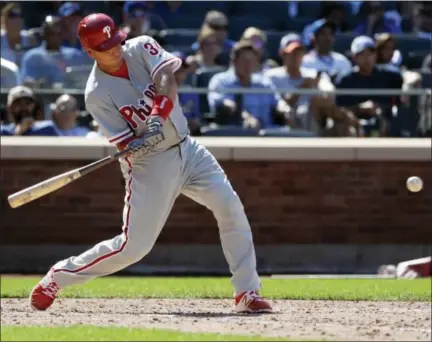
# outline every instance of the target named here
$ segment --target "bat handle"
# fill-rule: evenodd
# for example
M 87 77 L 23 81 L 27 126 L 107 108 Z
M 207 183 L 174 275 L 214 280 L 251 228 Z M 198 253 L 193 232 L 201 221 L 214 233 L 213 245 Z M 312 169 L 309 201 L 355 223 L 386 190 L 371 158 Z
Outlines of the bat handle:
M 96 170 L 124 156 L 130 152 L 130 149 L 126 149 L 117 152 L 114 154 L 106 157 L 100 160 L 94 162 L 79 169 L 81 176 L 83 176 Z

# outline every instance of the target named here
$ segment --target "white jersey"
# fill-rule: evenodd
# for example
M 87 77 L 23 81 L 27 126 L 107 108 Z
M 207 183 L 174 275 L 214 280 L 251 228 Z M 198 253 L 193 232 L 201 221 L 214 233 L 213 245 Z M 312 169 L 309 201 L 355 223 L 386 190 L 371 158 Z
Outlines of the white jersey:
M 154 39 L 148 36 L 141 36 L 127 41 L 123 47 L 123 52 L 129 73 L 129 79 L 111 76 L 99 69 L 95 63 L 88 79 L 85 91 L 85 99 L 86 107 L 97 123 L 104 136 L 115 146 L 133 135 L 139 136 L 143 134 L 146 127 L 145 121 L 151 112 L 156 91 L 153 81 L 154 76 L 163 66 L 170 65 L 175 72 L 181 65 L 181 60 L 162 49 Z M 188 133 L 187 121 L 183 114 L 178 99 L 175 100 L 173 109 L 163 128 L 165 140 L 154 149 L 155 152 L 165 150 L 181 141 Z
M 332 80 L 339 79 L 351 72 L 352 68 L 352 64 L 345 56 L 339 53 L 335 52 L 331 52 L 329 56 L 319 56 L 315 50 L 312 50 L 304 56 L 302 62 L 302 67 L 309 68 L 324 72 L 328 74 Z

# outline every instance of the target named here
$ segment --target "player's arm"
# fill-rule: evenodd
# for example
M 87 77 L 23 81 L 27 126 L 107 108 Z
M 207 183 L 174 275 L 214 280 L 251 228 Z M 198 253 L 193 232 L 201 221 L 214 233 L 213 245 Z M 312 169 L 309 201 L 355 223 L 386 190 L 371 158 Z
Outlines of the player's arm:
M 181 65 L 182 61 L 180 59 L 166 51 L 152 38 L 144 35 L 138 42 L 137 48 L 149 72 L 157 90 L 157 93 L 154 99 L 153 108 L 150 118 L 152 122 L 155 116 L 161 123 L 166 120 L 169 116 L 177 99 L 177 85 L 175 80 L 174 73 Z

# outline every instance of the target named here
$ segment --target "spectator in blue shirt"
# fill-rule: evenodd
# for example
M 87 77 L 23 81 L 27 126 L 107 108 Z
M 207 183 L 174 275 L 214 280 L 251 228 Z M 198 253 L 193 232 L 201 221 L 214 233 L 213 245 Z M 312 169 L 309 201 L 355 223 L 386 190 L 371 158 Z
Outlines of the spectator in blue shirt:
M 193 93 L 184 93 L 180 92 L 178 96 L 179 96 L 179 102 L 182 108 L 184 114 L 187 119 L 189 128 L 192 135 L 196 135 L 200 130 L 202 118 L 200 111 L 200 99 L 199 94 Z M 190 64 L 186 55 L 178 51 L 176 51 L 171 53 L 176 56 L 182 60 L 182 64 L 180 68 L 176 71 L 175 76 L 176 81 L 179 88 L 193 88 L 185 83 L 188 77 L 194 70 L 194 66 Z
M 77 125 L 77 119 L 78 105 L 77 101 L 73 96 L 66 94 L 59 96 L 55 103 L 52 114 L 52 118 L 56 128 L 60 136 L 86 136 L 90 132 L 90 128 L 82 127 Z
M 231 55 L 232 66 L 227 71 L 214 75 L 209 82 L 209 87 L 208 100 L 211 111 L 215 114 L 215 122 L 222 125 L 237 125 L 252 129 L 256 129 L 273 127 L 275 122 L 274 113 L 284 118 L 289 113 L 290 109 L 280 97 L 269 79 L 268 79 L 260 73 L 253 73 L 259 62 L 259 53 L 250 41 L 240 41 L 233 47 Z M 261 94 L 235 94 L 223 93 L 219 91 L 231 88 L 254 88 L 258 89 L 271 90 L 271 93 Z
M 362 35 L 373 36 L 377 33 L 391 33 L 398 34 L 402 32 L 400 25 L 393 19 L 385 15 L 385 10 L 381 2 L 373 1 L 371 2 L 365 2 L 363 6 L 365 6 L 361 11 L 361 15 L 366 15 L 366 20 L 353 30 L 353 32 Z
M 36 110 L 36 100 L 33 92 L 30 88 L 23 86 L 18 86 L 11 89 L 8 94 L 7 101 L 7 113 L 11 123 L 5 125 L 1 125 L 0 132 L 1 130 L 1 135 L 12 136 L 58 136 L 59 134 L 51 121 L 36 121 L 35 108 Z
M 206 15 L 205 20 L 204 18 L 203 26 L 208 26 L 217 33 L 216 36 L 218 43 L 221 47 L 224 53 L 230 53 L 231 50 L 235 43 L 235 42 L 228 38 L 228 20 L 226 16 L 222 12 L 216 11 L 209 11 Z M 192 50 L 196 52 L 199 48 L 199 42 L 195 42 L 192 46 Z
M 75 48 L 80 50 L 82 47 L 80 41 L 77 36 L 77 29 L 79 22 L 84 18 L 84 13 L 80 3 L 76 2 L 65 2 L 59 7 L 58 12 L 63 21 L 65 30 L 65 35 L 66 39 L 63 41 L 62 46 Z
M 57 17 L 48 16 L 42 26 L 43 39 L 43 43 L 38 47 L 31 49 L 25 53 L 22 60 L 20 78 L 21 82 L 43 87 L 50 88 L 57 84 L 62 85 L 65 81 L 65 76 L 66 68 L 70 66 L 79 66 L 90 63 L 90 59 L 80 50 L 73 48 L 61 46 L 63 34 L 63 27 L 61 19 Z

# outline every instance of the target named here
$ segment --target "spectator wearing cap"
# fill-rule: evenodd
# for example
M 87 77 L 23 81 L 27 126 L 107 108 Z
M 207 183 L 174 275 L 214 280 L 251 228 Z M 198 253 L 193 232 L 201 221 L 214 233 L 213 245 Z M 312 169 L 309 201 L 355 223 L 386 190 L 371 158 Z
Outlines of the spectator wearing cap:
M 18 136 L 58 136 L 58 132 L 51 121 L 36 121 L 36 116 L 35 112 L 37 105 L 33 91 L 29 88 L 24 86 L 18 86 L 11 89 L 8 94 L 7 101 L 7 114 L 11 123 L 5 125 L 1 125 L 1 135 Z
M 62 44 L 62 46 L 67 47 L 72 47 L 78 49 L 82 48 L 80 41 L 78 38 L 76 33 L 79 22 L 83 19 L 84 13 L 80 3 L 76 2 L 65 2 L 59 7 L 58 12 L 59 16 L 63 18 L 65 33 L 64 31 L 65 39 Z
M 19 70 L 18 66 L 14 63 L 5 59 L 1 58 L 1 71 L 0 75 L 1 83 L 1 88 L 11 89 L 19 84 Z
M 197 135 L 200 131 L 202 116 L 200 112 L 200 98 L 198 94 L 194 93 L 187 93 L 179 92 L 179 102 L 184 114 L 187 119 L 189 128 L 192 135 Z M 182 64 L 180 68 L 176 71 L 175 76 L 176 82 L 178 87 L 183 89 L 188 88 L 193 88 L 189 85 L 185 83 L 190 74 L 194 73 L 195 69 L 195 65 L 191 63 L 191 59 L 183 53 L 179 51 L 172 52 L 172 54 L 182 60 Z
M 320 135 L 324 135 L 328 119 L 333 120 L 334 134 L 342 136 L 349 135 L 349 130 L 350 116 L 342 110 L 334 105 L 331 99 L 327 97 L 316 95 L 304 95 L 296 94 L 293 90 L 300 89 L 318 89 L 331 92 L 334 88 L 327 74 L 313 69 L 306 68 L 301 66 L 306 49 L 299 35 L 294 33 L 290 33 L 282 39 L 280 54 L 283 61 L 283 66 L 265 71 L 265 76 L 269 78 L 277 90 L 282 88 L 289 91 L 280 92 L 281 97 L 285 100 L 290 107 L 291 111 L 292 123 L 291 127 L 310 131 Z
M 42 44 L 38 47 L 31 49 L 24 54 L 21 66 L 20 80 L 23 84 L 25 82 L 34 86 L 47 87 L 49 88 L 56 84 L 60 86 L 65 82 L 66 68 L 70 66 L 79 66 L 90 63 L 89 58 L 80 50 L 74 48 L 61 46 L 63 36 L 62 34 L 64 29 L 62 21 L 59 17 L 47 16 L 42 26 L 43 38 Z
M 372 126 L 377 125 L 378 132 L 373 134 L 379 134 L 386 137 L 388 130 L 388 122 L 392 119 L 394 107 L 400 105 L 398 96 L 392 96 L 374 95 L 374 89 L 402 89 L 403 81 L 401 74 L 386 70 L 379 70 L 376 66 L 376 45 L 372 38 L 365 36 L 359 36 L 354 39 L 351 45 L 351 53 L 355 66 L 350 73 L 337 82 L 337 89 L 371 89 L 373 94 L 367 95 L 341 95 L 337 96 L 337 104 L 353 111 L 358 118 L 368 121 Z
M 402 32 L 400 25 L 400 22 L 396 21 L 395 18 L 385 15 L 385 10 L 381 2 L 377 1 L 365 1 L 360 10 L 360 15 L 367 18 L 352 31 L 360 35 L 364 35 L 373 37 L 377 33 L 381 33 L 385 32 L 389 33 L 398 34 Z
M 60 136 L 86 136 L 90 131 L 90 129 L 83 127 L 77 125 L 77 118 L 78 106 L 76 98 L 68 94 L 64 94 L 58 97 L 53 107 L 52 114 L 52 118 L 56 128 Z
M 278 66 L 278 64 L 274 61 L 266 58 L 266 51 L 267 37 L 265 33 L 261 30 L 255 27 L 248 27 L 243 33 L 240 40 L 243 41 L 250 41 L 254 46 L 259 53 L 260 57 L 260 62 L 257 67 L 256 72 L 261 72 Z
M 131 39 L 143 35 L 147 35 L 153 38 L 163 47 L 166 43 L 161 32 L 166 26 L 165 22 L 157 15 L 151 13 L 151 7 L 148 1 L 125 1 L 123 8 L 123 29 L 127 35 L 127 39 Z
M 211 79 L 209 83 L 208 103 L 211 110 L 215 115 L 215 123 L 222 125 L 238 125 L 241 127 L 252 129 L 269 128 L 275 126 L 274 110 L 278 117 L 286 124 L 285 116 L 289 110 L 287 104 L 281 99 L 272 83 L 261 73 L 253 73 L 259 62 L 259 53 L 251 42 L 247 41 L 239 41 L 233 48 L 231 54 L 231 59 L 232 65 L 227 71 L 215 74 Z M 231 89 L 229 88 L 259 89 L 270 90 L 272 93 L 260 94 L 242 94 L 224 93 L 219 90 Z
M 36 42 L 35 38 L 30 35 L 28 31 L 23 30 L 23 22 L 20 5 L 15 3 L 9 3 L 2 8 L 1 13 L 1 58 L 2 58 L 18 65 L 20 64 L 20 58 L 19 53 L 35 46 Z
M 209 11 L 206 15 L 202 26 L 207 26 L 217 32 L 216 36 L 218 43 L 221 47 L 224 53 L 230 53 L 231 50 L 235 43 L 235 42 L 228 38 L 228 19 L 226 15 L 221 12 L 217 11 Z M 199 48 L 199 42 L 195 42 L 192 46 L 192 51 L 197 51 Z
M 399 72 L 401 67 L 402 59 L 401 53 L 396 48 L 396 43 L 394 38 L 391 34 L 387 33 L 383 33 L 375 35 L 376 50 L 377 54 L 376 66 L 380 69 L 386 69 L 390 71 Z
M 351 71 L 352 65 L 350 61 L 343 55 L 332 50 L 335 40 L 335 35 L 336 27 L 334 23 L 325 19 L 319 19 L 310 26 L 312 50 L 303 57 L 303 67 L 314 69 L 320 72 L 324 72 L 328 74 L 333 81 L 336 77 L 341 77 L 347 74 Z M 284 45 L 284 36 L 282 41 Z
M 152 13 L 152 7 L 148 1 L 125 1 L 123 7 L 123 22 L 134 30 L 142 34 L 153 30 L 159 31 L 168 28 L 164 21 L 161 17 L 157 15 Z

